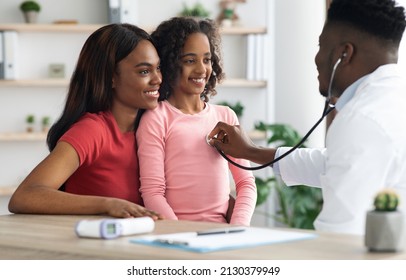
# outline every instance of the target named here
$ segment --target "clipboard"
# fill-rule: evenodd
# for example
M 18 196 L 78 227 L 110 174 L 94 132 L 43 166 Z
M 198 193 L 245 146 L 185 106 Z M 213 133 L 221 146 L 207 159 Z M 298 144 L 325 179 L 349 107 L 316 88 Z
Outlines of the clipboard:
M 317 238 L 317 234 L 304 232 L 287 231 L 263 228 L 247 227 L 246 230 L 233 233 L 202 235 L 198 235 L 197 232 L 187 232 L 170 234 L 154 235 L 146 235 L 131 239 L 130 242 L 140 244 L 158 247 L 168 248 L 200 253 L 205 253 L 225 250 L 229 250 L 260 246 L 288 242 L 292 242 Z

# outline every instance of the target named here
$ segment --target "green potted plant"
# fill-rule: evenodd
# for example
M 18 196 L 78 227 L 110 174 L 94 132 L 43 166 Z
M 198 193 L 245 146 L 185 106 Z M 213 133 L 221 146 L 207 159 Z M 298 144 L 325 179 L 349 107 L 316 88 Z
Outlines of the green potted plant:
M 42 119 L 42 123 L 41 121 L 42 127 L 42 131 L 45 133 L 47 133 L 50 127 L 50 117 L 48 116 L 44 116 Z
M 262 178 L 256 176 L 257 196 L 257 207 L 265 202 L 273 189 L 276 196 L 278 207 L 275 215 L 270 215 L 274 220 L 288 227 L 307 229 L 314 229 L 313 222 L 321 210 L 323 203 L 321 189 L 302 185 L 286 187 L 284 183 L 276 177 Z M 289 125 L 285 124 L 268 124 L 260 122 L 255 125 L 255 129 L 266 132 L 270 134 L 267 143 L 276 147 L 285 146 L 291 147 L 297 144 L 303 137 L 293 128 Z M 305 144 L 300 147 L 305 147 Z M 269 214 L 263 213 L 268 216 Z
M 20 4 L 20 9 L 23 13 L 26 23 L 36 23 L 37 21 L 38 15 L 39 11 L 40 13 L 41 7 L 36 1 L 25 1 Z
M 26 116 L 26 122 L 27 128 L 26 126 L 26 131 L 30 133 L 34 131 L 35 116 L 31 114 L 30 114 Z
M 404 214 L 397 209 L 399 202 L 399 196 L 393 189 L 384 189 L 377 194 L 374 199 L 374 209 L 367 212 L 365 231 L 365 246 L 371 251 L 400 251 L 404 249 L 405 245 L 405 236 L 406 232 L 405 225 L 405 219 Z
M 198 2 L 192 7 L 188 7 L 184 2 L 183 5 L 183 9 L 180 13 L 181 16 L 190 17 L 194 17 L 205 18 L 209 17 L 210 13 L 206 10 L 202 4 Z
M 218 105 L 221 105 L 230 107 L 236 114 L 239 119 L 242 117 L 244 109 L 244 107 L 241 103 L 240 101 L 239 101 L 234 104 L 228 103 L 230 102 L 222 101 L 224 102 L 219 102 Z

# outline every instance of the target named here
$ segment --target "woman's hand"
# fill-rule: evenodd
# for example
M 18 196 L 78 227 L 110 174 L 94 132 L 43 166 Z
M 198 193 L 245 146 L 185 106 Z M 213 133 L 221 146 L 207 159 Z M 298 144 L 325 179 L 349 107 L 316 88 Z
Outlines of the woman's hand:
M 107 214 L 110 216 L 120 218 L 139 217 L 148 216 L 154 219 L 154 220 L 163 219 L 161 215 L 153 211 L 147 209 L 139 205 L 122 199 L 109 198 L 107 204 Z

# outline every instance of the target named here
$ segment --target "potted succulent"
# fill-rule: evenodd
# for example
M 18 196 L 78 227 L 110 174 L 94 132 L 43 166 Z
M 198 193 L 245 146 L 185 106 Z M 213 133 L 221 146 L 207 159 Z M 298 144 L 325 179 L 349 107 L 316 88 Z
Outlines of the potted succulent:
M 39 11 L 40 13 L 41 7 L 37 2 L 33 1 L 25 1 L 20 4 L 20 9 L 23 13 L 26 23 L 36 23 L 37 21 L 38 15 Z
M 377 194 L 374 200 L 374 205 L 375 209 L 367 212 L 365 232 L 365 245 L 371 251 L 400 251 L 404 249 L 406 232 L 405 227 L 405 215 L 397 209 L 399 202 L 399 196 L 394 190 L 388 189 L 384 189 Z
M 42 131 L 45 133 L 47 133 L 50 127 L 50 117 L 48 116 L 44 116 L 42 119 Z
M 236 114 L 239 119 L 242 117 L 244 109 L 244 107 L 241 103 L 240 101 L 239 101 L 234 104 L 229 103 L 229 102 L 224 101 L 217 104 L 230 107 Z
M 183 5 L 184 7 L 182 11 L 180 13 L 181 16 L 190 17 L 207 18 L 209 15 L 210 14 L 204 7 L 201 3 L 196 3 L 193 7 L 189 7 L 184 3 Z
M 238 24 L 239 18 L 239 17 L 236 13 L 236 8 L 238 3 L 244 3 L 247 1 L 245 0 L 224 0 L 220 1 L 221 12 L 217 19 L 217 20 L 221 25 L 223 27 L 230 27 L 234 25 Z
M 26 120 L 27 128 L 26 126 L 26 131 L 30 133 L 34 131 L 35 116 L 31 114 L 29 115 L 27 115 Z

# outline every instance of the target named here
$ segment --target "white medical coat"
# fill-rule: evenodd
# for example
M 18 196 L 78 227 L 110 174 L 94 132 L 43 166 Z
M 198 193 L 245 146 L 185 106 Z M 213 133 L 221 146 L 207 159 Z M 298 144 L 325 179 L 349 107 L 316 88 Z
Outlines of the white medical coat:
M 396 188 L 401 197 L 401 203 L 406 203 L 406 77 L 401 77 L 397 64 L 389 64 L 380 67 L 345 90 L 342 96 L 337 100 L 337 108 L 338 112 L 327 132 L 326 149 L 299 149 L 280 161 L 278 167 L 281 177 L 287 185 L 307 185 L 322 188 L 322 192 L 324 201 L 322 210 L 314 223 L 316 230 L 357 234 L 364 234 L 365 228 L 366 211 L 372 209 L 374 197 L 378 191 L 386 187 Z M 277 155 L 284 152 L 289 148 L 279 148 Z M 348 99 L 344 104 L 340 104 L 340 99 Z

